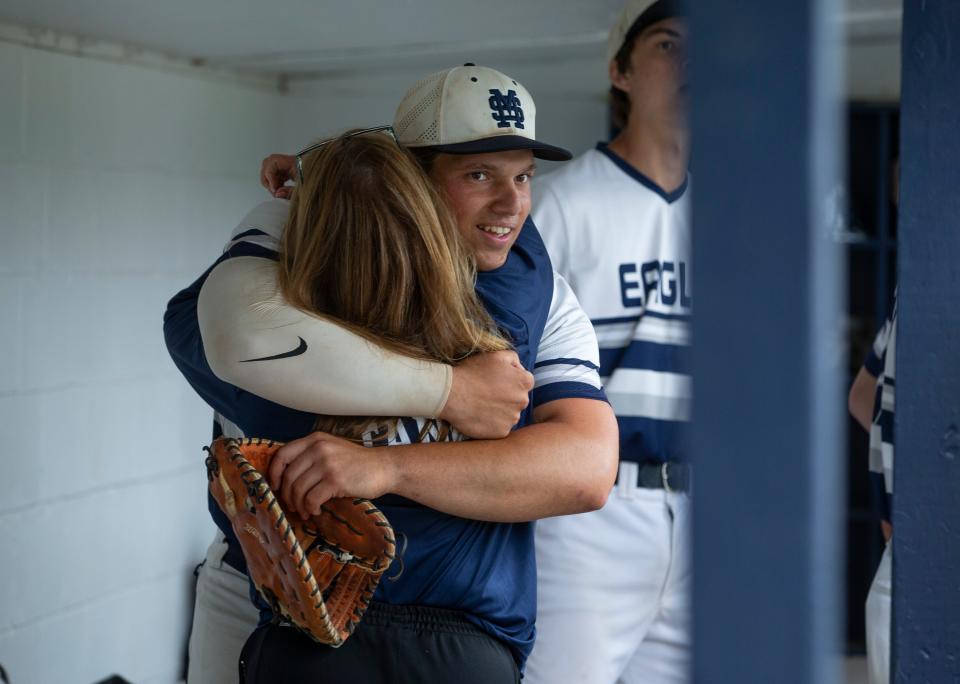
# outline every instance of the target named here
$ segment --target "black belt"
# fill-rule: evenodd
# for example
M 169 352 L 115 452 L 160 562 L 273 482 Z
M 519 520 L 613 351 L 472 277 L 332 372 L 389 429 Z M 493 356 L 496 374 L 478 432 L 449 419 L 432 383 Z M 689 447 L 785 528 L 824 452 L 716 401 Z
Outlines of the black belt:
M 663 489 L 669 492 L 685 492 L 690 489 L 691 473 L 690 464 L 673 461 L 661 462 L 652 460 L 639 463 L 637 482 L 638 486 L 651 489 Z

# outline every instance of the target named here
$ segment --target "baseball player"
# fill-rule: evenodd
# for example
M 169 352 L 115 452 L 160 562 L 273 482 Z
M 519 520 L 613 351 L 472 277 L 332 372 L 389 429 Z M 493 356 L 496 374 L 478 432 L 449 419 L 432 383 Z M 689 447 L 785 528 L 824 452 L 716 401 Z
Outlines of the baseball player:
M 519 672 L 533 643 L 536 595 L 531 519 L 598 507 L 605 500 L 613 474 L 615 424 L 598 382 L 595 337 L 566 283 L 553 273 L 538 233 L 527 217 L 534 156 L 563 159 L 567 153 L 535 140 L 533 101 L 515 80 L 490 69 L 467 65 L 429 76 L 414 87 L 400 105 L 394 125 L 399 141 L 412 149 L 449 202 L 460 231 L 477 256 L 479 295 L 502 331 L 513 341 L 521 363 L 535 374 L 531 405 L 519 419 L 523 427 L 502 440 L 405 445 L 402 458 L 392 459 L 403 470 L 394 497 L 377 503 L 408 540 L 403 575 L 395 582 L 382 582 L 369 616 L 381 615 L 386 628 L 427 630 L 437 622 L 435 609 L 452 609 L 491 640 L 491 652 L 506 648 Z M 242 222 L 222 259 L 194 284 L 171 301 L 164 324 L 168 347 L 177 364 L 202 396 L 222 415 L 221 428 L 287 441 L 310 433 L 314 414 L 435 415 L 447 392 L 413 411 L 401 385 L 369 378 L 368 373 L 335 374 L 351 358 L 362 365 L 372 358 L 389 377 L 392 362 L 422 399 L 444 374 L 425 364 L 388 358 L 362 346 L 347 349 L 314 340 L 330 340 L 330 323 L 311 318 L 284 330 L 307 346 L 296 354 L 274 345 L 276 326 L 242 326 L 249 318 L 205 316 L 231 306 L 256 306 L 228 288 L 202 292 L 208 282 L 222 284 L 238 255 L 271 257 L 282 223 L 274 204 L 267 203 Z M 289 464 L 348 471 L 359 447 L 315 434 L 292 442 L 278 457 Z M 261 658 L 297 648 L 289 632 L 260 631 L 247 650 Z M 234 589 L 209 602 L 198 594 L 197 608 L 223 615 L 243 603 L 237 583 L 222 582 Z M 410 421 L 410 428 L 397 433 L 401 441 L 416 441 L 418 422 Z M 333 404 L 341 392 L 349 398 L 349 409 L 340 412 Z M 233 340 L 242 346 L 214 344 L 204 349 L 207 340 Z M 252 357 L 230 353 L 249 348 L 265 350 Z M 236 642 L 219 646 L 224 654 L 236 653 Z M 304 377 L 313 380 L 313 394 L 304 391 Z M 355 494 L 364 495 L 364 482 L 357 481 Z M 242 572 L 242 559 L 227 562 Z
M 691 654 L 688 466 L 682 433 L 691 411 L 691 381 L 688 368 L 692 306 L 689 156 L 689 136 L 686 117 L 686 27 L 674 1 L 628 0 L 609 37 L 608 56 L 613 112 L 623 129 L 609 144 L 601 144 L 535 184 L 534 215 L 556 269 L 567 279 L 594 325 L 600 348 L 600 375 L 621 429 L 617 484 L 602 511 L 538 521 L 536 534 L 538 571 L 538 641 L 528 663 L 527 678 L 532 684 L 575 681 L 590 684 L 688 682 Z
M 891 502 L 893 487 L 896 331 L 897 327 L 897 305 L 895 300 L 892 313 L 876 336 L 869 354 L 852 385 L 848 401 L 851 414 L 869 434 L 869 465 L 871 480 L 883 493 L 881 501 L 881 525 L 886 545 L 867 597 L 865 615 L 868 671 L 868 679 L 871 684 L 887 684 L 890 680 L 890 648 L 892 592 L 892 547 Z

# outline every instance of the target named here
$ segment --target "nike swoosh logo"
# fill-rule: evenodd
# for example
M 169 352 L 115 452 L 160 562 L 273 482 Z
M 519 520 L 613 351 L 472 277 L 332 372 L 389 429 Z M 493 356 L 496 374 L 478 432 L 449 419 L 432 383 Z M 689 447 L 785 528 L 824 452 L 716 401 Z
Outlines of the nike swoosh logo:
M 303 338 L 298 336 L 299 342 L 299 346 L 290 351 L 275 355 L 259 358 L 245 360 L 239 361 L 244 363 L 251 362 L 273 360 L 297 356 L 305 353 L 308 347 L 307 343 L 305 342 Z

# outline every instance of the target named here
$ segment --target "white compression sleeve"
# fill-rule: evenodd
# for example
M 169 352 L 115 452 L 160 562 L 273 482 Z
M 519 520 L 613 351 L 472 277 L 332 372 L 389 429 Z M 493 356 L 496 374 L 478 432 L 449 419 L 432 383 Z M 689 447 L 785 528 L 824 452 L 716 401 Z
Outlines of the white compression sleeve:
M 313 316 L 294 308 L 283 299 L 276 284 L 277 264 L 268 258 L 236 257 L 221 262 L 212 270 L 201 289 L 198 302 L 198 320 L 207 360 L 216 377 L 261 397 L 298 410 L 329 415 L 436 417 L 446 403 L 452 381 L 452 366 L 412 359 L 383 349 L 325 319 Z

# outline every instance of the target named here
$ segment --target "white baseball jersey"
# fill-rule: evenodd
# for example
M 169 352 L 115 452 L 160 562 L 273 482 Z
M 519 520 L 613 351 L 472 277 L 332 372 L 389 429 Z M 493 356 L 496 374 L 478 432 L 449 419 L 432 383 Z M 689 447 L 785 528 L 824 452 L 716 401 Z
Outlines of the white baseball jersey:
M 689 189 L 687 183 L 673 193 L 666 193 L 601 144 L 534 185 L 534 216 L 556 269 L 568 280 L 595 328 L 600 346 L 600 373 L 620 427 L 620 464 L 618 482 L 602 509 L 580 515 L 551 518 L 537 522 L 538 606 L 537 624 L 541 635 L 528 663 L 527 678 L 532 684 L 573 681 L 595 684 L 676 684 L 689 681 L 690 643 L 689 596 L 692 576 L 687 542 L 689 534 L 689 496 L 640 486 L 640 463 L 682 459 L 682 429 L 690 417 L 692 388 L 688 368 L 692 303 L 690 248 Z M 571 633 L 569 624 L 586 624 L 586 629 Z
M 681 428 L 691 415 L 692 389 L 688 360 L 692 309 L 690 195 L 688 181 L 672 193 L 666 193 L 602 144 L 534 184 L 534 216 L 557 271 L 567 279 L 595 328 L 600 348 L 600 373 L 609 399 L 617 415 L 621 433 L 621 461 L 674 460 L 682 457 Z

